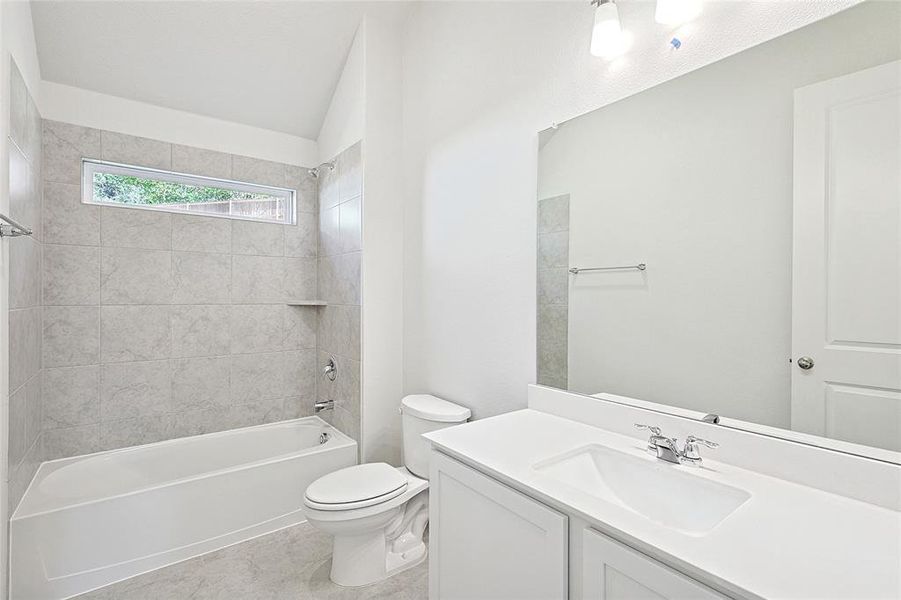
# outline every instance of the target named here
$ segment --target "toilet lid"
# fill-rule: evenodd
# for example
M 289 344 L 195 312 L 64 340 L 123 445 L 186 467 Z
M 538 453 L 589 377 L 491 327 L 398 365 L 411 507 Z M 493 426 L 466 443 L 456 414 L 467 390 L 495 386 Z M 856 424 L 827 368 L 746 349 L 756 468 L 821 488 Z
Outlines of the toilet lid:
M 306 490 L 305 499 L 308 505 L 327 510 L 331 507 L 336 510 L 371 505 L 391 499 L 403 493 L 409 482 L 397 469 L 385 463 L 367 463 L 338 470 L 317 479 Z

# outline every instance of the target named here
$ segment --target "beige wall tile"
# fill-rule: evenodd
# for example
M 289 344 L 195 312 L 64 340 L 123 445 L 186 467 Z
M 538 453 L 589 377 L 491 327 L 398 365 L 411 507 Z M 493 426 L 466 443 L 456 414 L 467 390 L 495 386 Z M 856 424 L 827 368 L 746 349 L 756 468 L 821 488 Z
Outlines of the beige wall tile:
M 569 229 L 569 194 L 540 200 L 538 204 L 538 234 L 566 231 Z
M 271 256 L 283 256 L 285 252 L 285 226 L 281 225 L 239 220 L 232 220 L 232 254 Z
M 286 174 L 286 165 L 280 163 L 242 156 L 234 155 L 232 159 L 232 179 L 237 181 L 285 188 L 287 183 Z
M 340 251 L 344 253 L 359 251 L 362 247 L 362 197 L 358 197 L 342 203 L 339 207 L 339 241 Z
M 207 304 L 226 303 L 230 302 L 231 284 L 231 260 L 229 256 L 222 254 L 173 252 L 172 259 L 173 291 L 172 303 L 181 304 Z
M 296 200 L 297 212 L 301 212 L 314 213 L 318 212 L 318 181 L 309 172 L 309 168 L 290 165 L 286 165 L 287 187 L 294 190 Z
M 234 403 L 244 404 L 265 399 L 282 398 L 284 387 L 284 365 L 283 352 L 236 355 L 231 356 L 231 398 Z
M 285 306 L 285 349 L 301 349 L 316 348 L 317 342 L 318 317 L 317 312 L 320 308 L 309 306 Z
M 133 362 L 103 365 L 101 369 L 101 409 L 100 413 L 102 422 L 146 416 L 165 414 L 171 412 L 171 373 L 168 359 L 156 361 Z
M 67 428 L 56 429 L 44 431 L 43 436 L 44 452 L 46 460 L 53 460 L 59 458 L 86 454 L 100 451 L 100 423 L 90 425 Z
M 339 222 L 339 206 L 333 206 L 335 207 L 325 208 L 320 212 L 319 219 L 319 257 L 339 254 L 341 250 L 341 246 Z
M 262 305 L 235 305 L 230 307 L 231 347 L 230 351 L 234 354 L 243 354 L 282 350 L 285 343 L 285 307 L 277 304 L 264 304 Z
M 339 201 L 342 202 L 357 197 L 363 193 L 363 173 L 362 142 L 358 142 L 340 154 L 337 161 L 338 182 L 339 192 Z
M 101 301 L 105 304 L 167 304 L 171 302 L 173 291 L 171 259 L 171 251 L 154 251 L 126 248 L 104 248 L 101 252 Z
M 8 464 L 13 467 L 18 465 L 23 459 L 27 450 L 26 431 L 27 393 L 27 388 L 23 385 L 16 391 L 12 393 L 9 399 L 8 451 Z
M 230 154 L 204 149 L 174 144 L 171 146 L 172 170 L 181 173 L 224 179 L 231 179 L 232 156 Z
M 280 257 L 248 256 L 233 255 L 232 260 L 232 303 L 284 303 L 286 299 L 284 258 Z
M 319 211 L 336 206 L 340 203 L 341 199 L 339 193 L 339 171 L 337 167 L 331 170 L 325 167 L 321 169 L 318 179 L 319 201 Z
M 321 317 L 319 329 L 319 338 L 320 348 L 329 352 L 360 361 L 360 307 L 344 305 L 329 305 L 321 309 Z
M 569 235 L 567 231 L 554 233 L 542 234 L 538 236 L 538 269 L 544 269 L 568 267 L 568 249 Z
M 98 423 L 100 419 L 100 367 L 96 365 L 76 367 L 50 368 L 43 371 L 43 422 L 45 430 Z
M 163 441 L 175 437 L 175 429 L 173 423 L 175 416 L 167 414 L 162 415 L 150 415 L 114 421 L 103 421 L 100 426 L 100 445 L 103 450 L 108 450 Z
M 12 144 L 9 148 L 9 216 L 26 226 L 32 228 L 36 227 L 40 212 L 40 206 L 39 197 L 34 188 L 34 179 L 32 175 L 32 168 L 22 152 Z
M 135 208 L 101 207 L 101 242 L 104 247 L 136 248 L 152 250 L 168 250 L 171 246 L 172 227 L 171 223 L 172 215 L 166 212 Z
M 285 377 L 281 394 L 282 397 L 297 396 L 312 399 L 316 397 L 317 378 L 319 373 L 317 351 L 313 349 L 287 351 L 283 355 Z
M 230 405 L 230 359 L 226 356 L 209 357 L 174 359 L 169 362 L 172 373 L 172 409 L 179 413 L 186 411 L 214 407 L 225 407 Z
M 172 307 L 171 314 L 172 357 L 214 356 L 227 355 L 229 351 L 230 332 L 229 327 L 229 306 L 221 305 L 185 305 Z
M 318 254 L 318 231 L 319 227 L 318 218 L 315 213 L 298 213 L 297 218 L 297 223 L 293 225 L 284 226 L 285 234 L 285 255 L 289 257 L 316 257 Z
M 80 186 L 82 174 L 82 158 L 101 158 L 101 135 L 99 130 L 53 121 L 43 120 L 43 177 L 44 181 L 73 184 Z
M 566 268 L 555 268 L 553 269 L 544 269 L 538 270 L 537 280 L 538 282 L 538 304 L 567 304 L 568 290 L 570 274 Z
M 101 138 L 102 160 L 158 169 L 171 170 L 171 144 L 161 141 L 108 131 L 101 131 Z
M 40 173 L 43 161 L 42 154 L 42 119 L 40 113 L 32 95 L 28 94 L 26 99 L 27 103 L 26 108 L 25 138 L 23 150 L 30 163 L 34 166 L 37 173 Z
M 82 204 L 80 185 L 45 181 L 43 185 L 44 193 L 43 209 L 44 213 L 43 223 L 45 242 L 59 244 L 100 245 L 100 207 Z
M 97 305 L 100 301 L 100 251 L 99 247 L 62 245 L 44 245 L 43 270 L 43 301 L 45 305 Z
M 43 367 L 47 367 L 97 364 L 99 360 L 100 330 L 99 307 L 89 306 L 48 306 L 43 308 Z
M 177 251 L 227 253 L 231 252 L 231 234 L 232 220 L 223 218 L 172 214 L 172 250 Z
M 285 273 L 284 281 L 286 287 L 285 292 L 287 300 L 313 300 L 318 299 L 317 268 L 317 260 L 313 258 L 286 258 L 284 263 Z
M 12 140 L 24 149 L 25 143 L 26 119 L 27 117 L 26 112 L 28 91 L 23 78 L 14 60 L 10 60 L 9 112 L 9 135 Z
M 42 310 L 39 306 L 9 311 L 9 389 L 12 393 L 37 374 L 41 368 L 42 343 L 41 334 Z
M 169 326 L 170 306 L 130 306 L 113 305 L 101 307 L 101 363 L 150 360 L 169 358 L 172 346 Z
M 41 305 L 41 262 L 42 244 L 30 237 L 19 237 L 14 244 L 8 245 L 9 251 L 9 308 L 13 309 Z

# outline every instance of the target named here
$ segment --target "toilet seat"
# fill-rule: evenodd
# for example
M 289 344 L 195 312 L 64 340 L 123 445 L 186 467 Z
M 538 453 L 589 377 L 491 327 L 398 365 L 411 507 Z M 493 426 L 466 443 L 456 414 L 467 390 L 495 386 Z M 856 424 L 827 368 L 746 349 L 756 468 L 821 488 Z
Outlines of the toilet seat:
M 386 502 L 403 494 L 408 488 L 408 479 L 396 469 L 385 463 L 367 463 L 342 469 L 326 475 L 315 481 L 307 488 L 304 498 L 304 504 L 309 508 L 326 511 L 342 511 L 368 507 Z

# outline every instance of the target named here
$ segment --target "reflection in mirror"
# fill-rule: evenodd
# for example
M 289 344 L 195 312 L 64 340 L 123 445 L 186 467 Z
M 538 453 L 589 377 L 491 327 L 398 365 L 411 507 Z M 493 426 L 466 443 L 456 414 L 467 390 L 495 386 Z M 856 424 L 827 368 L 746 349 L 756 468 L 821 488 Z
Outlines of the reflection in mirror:
M 877 448 L 878 457 L 898 460 L 901 443 L 901 140 L 901 3 L 868 2 L 542 132 L 539 156 L 538 249 L 538 382 L 582 393 L 614 395 Z

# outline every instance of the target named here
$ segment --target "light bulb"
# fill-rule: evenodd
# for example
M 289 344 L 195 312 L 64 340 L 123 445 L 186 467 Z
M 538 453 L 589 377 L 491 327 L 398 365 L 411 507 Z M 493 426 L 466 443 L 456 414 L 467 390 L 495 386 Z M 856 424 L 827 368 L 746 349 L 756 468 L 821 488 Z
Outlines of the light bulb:
M 695 18 L 702 10 L 701 0 L 657 0 L 655 15 L 655 20 L 659 23 L 674 26 L 682 24 Z
M 629 38 L 622 29 L 616 4 L 611 0 L 600 2 L 596 8 L 590 50 L 592 55 L 610 59 L 620 55 L 626 50 Z

